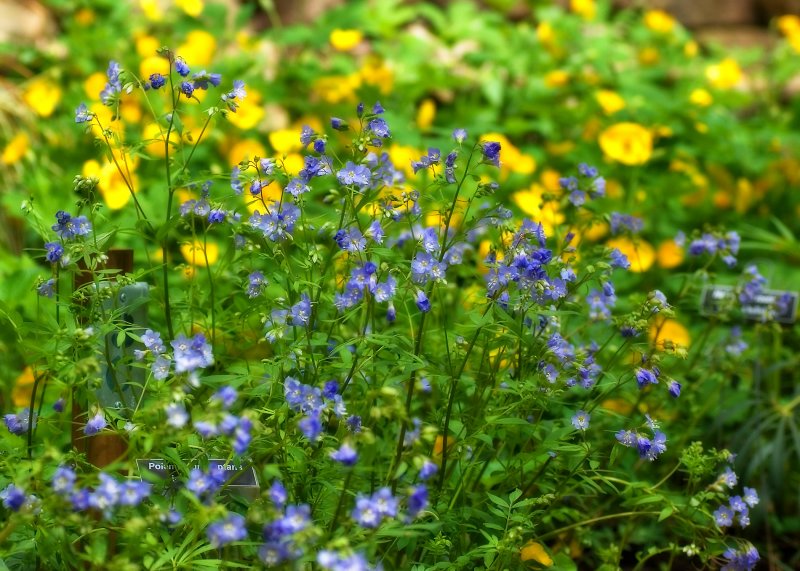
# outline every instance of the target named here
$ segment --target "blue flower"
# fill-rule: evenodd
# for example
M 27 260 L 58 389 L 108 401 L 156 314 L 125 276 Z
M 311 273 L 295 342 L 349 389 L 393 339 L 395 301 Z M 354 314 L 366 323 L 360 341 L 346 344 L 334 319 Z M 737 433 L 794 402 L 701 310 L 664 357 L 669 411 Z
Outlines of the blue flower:
M 218 73 L 207 73 L 204 69 L 203 71 L 196 73 L 192 76 L 193 84 L 195 89 L 207 90 L 209 83 L 215 87 L 219 86 L 221 79 L 221 75 Z
M 122 86 L 120 78 L 121 69 L 118 63 L 112 60 L 109 63 L 107 70 L 107 75 L 108 81 L 100 94 L 100 98 L 104 105 L 109 105 L 112 103 L 114 96 L 122 91 Z
M 611 267 L 614 268 L 629 269 L 631 265 L 627 257 L 617 248 L 613 248 L 609 253 Z
M 332 459 L 346 466 L 353 466 L 357 461 L 358 455 L 355 449 L 350 446 L 347 442 L 344 442 L 339 449 L 334 451 L 329 454 Z
M 299 302 L 292 306 L 290 313 L 293 325 L 306 326 L 309 322 L 311 315 L 311 303 L 308 295 L 302 294 Z
M 91 224 L 85 216 L 81 216 L 73 217 L 68 213 L 64 211 L 57 211 L 56 216 L 57 222 L 52 227 L 63 241 L 79 236 L 83 236 L 87 235 L 91 232 L 92 228 Z
M 51 484 L 54 492 L 59 495 L 63 496 L 67 496 L 73 492 L 76 479 L 76 474 L 74 470 L 68 466 L 60 465 L 51 478 Z
M 274 480 L 268 492 L 270 499 L 275 507 L 280 510 L 282 510 L 288 498 L 287 492 L 283 484 L 278 480 Z
M 158 73 L 154 73 L 150 75 L 149 80 L 150 87 L 157 90 L 164 86 L 166 82 L 165 78 L 162 74 Z
M 212 365 L 214 361 L 211 346 L 207 343 L 203 334 L 197 333 L 191 340 L 181 333 L 171 344 L 174 351 L 175 369 L 176 373 L 191 372 L 199 368 L 204 368 Z
M 675 398 L 679 398 L 681 391 L 681 384 L 675 380 L 671 380 L 668 385 L 668 393 Z
M 363 191 L 369 186 L 371 174 L 369 168 L 363 165 L 357 165 L 351 161 L 347 161 L 344 167 L 336 173 L 337 179 L 342 185 L 349 186 L 355 186 L 358 190 Z
M 759 502 L 759 498 L 756 490 L 748 487 L 744 487 L 744 496 L 743 500 L 748 506 L 752 507 L 756 506 Z
M 733 521 L 734 515 L 733 511 L 726 506 L 722 505 L 713 514 L 716 522 L 719 527 L 728 527 L 732 525 Z
M 75 123 L 79 123 L 77 124 L 88 122 L 92 120 L 94 116 L 94 113 L 90 112 L 87 107 L 85 103 L 81 103 L 75 110 Z
M 23 489 L 20 488 L 13 484 L 9 484 L 4 490 L 0 491 L 0 498 L 4 507 L 18 513 L 28 499 Z
M 241 514 L 231 513 L 228 517 L 213 523 L 207 528 L 207 536 L 211 545 L 215 548 L 219 548 L 230 543 L 246 539 L 247 535 L 245 524 L 245 519 Z
M 385 120 L 382 118 L 375 118 L 370 120 L 368 124 L 368 129 L 377 137 L 380 139 L 390 138 L 391 134 L 389 127 Z
M 738 550 L 731 548 L 727 549 L 723 555 L 728 560 L 726 564 L 722 567 L 720 571 L 749 571 L 753 570 L 760 559 L 760 556 L 756 548 L 747 542 L 746 546 Z
M 457 128 L 452 132 L 452 136 L 455 141 L 459 144 L 463 143 L 467 136 L 467 131 L 462 128 Z
M 103 430 L 106 427 L 107 423 L 102 412 L 98 412 L 95 416 L 88 420 L 84 428 L 84 432 L 87 436 L 91 436 L 96 434 Z
M 426 294 L 422 290 L 418 290 L 416 296 L 415 302 L 418 308 L 421 312 L 426 313 L 431 310 L 431 305 L 429 300 Z
M 497 167 L 501 166 L 500 165 L 500 156 L 501 144 L 498 142 L 493 142 L 489 141 L 482 144 L 482 154 L 485 161 Z
M 330 120 L 331 127 L 335 130 L 340 131 L 347 131 L 349 128 L 347 122 L 340 118 L 336 117 L 332 117 Z
M 427 459 L 423 463 L 419 471 L 419 477 L 424 481 L 430 478 L 438 472 L 438 466 L 433 462 Z
M 575 429 L 584 431 L 588 428 L 590 419 L 590 414 L 583 410 L 579 410 L 571 417 L 571 422 Z
M 408 511 L 411 518 L 415 517 L 428 506 L 428 488 L 423 484 L 413 487 L 408 497 Z
M 313 412 L 299 421 L 298 426 L 305 437 L 311 441 L 318 441 L 322 432 L 322 425 L 320 416 L 318 412 Z
M 156 355 L 163 353 L 165 349 L 160 333 L 147 329 L 144 335 L 142 335 L 141 340 L 147 349 Z
M 194 85 L 190 81 L 185 81 L 180 84 L 180 90 L 187 98 L 191 98 L 195 89 Z
M 54 278 L 50 278 L 37 286 L 37 295 L 44 297 L 52 298 L 54 294 L 55 280 Z
M 183 59 L 177 59 L 175 62 L 175 68 L 178 73 L 183 77 L 189 76 L 190 69 Z
M 641 231 L 643 227 L 643 222 L 640 218 L 617 212 L 612 212 L 610 220 L 610 228 L 613 235 L 619 234 L 621 231 L 626 230 L 634 234 L 635 234 Z
M 233 405 L 238 397 L 238 392 L 232 387 L 227 385 L 220 388 L 211 398 L 211 400 L 221 403 L 224 410 L 230 409 Z
M 176 428 L 181 428 L 186 425 L 189 419 L 189 416 L 184 406 L 179 403 L 173 403 L 166 406 L 167 424 Z
M 267 284 L 267 281 L 262 273 L 258 271 L 255 271 L 248 275 L 248 281 L 247 294 L 250 299 L 254 298 L 260 295 L 263 291 Z

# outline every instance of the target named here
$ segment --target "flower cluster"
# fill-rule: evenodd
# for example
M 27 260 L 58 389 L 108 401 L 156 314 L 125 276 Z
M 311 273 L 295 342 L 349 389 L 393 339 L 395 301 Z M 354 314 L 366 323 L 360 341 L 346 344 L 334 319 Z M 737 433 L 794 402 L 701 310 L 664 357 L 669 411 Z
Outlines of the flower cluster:
M 147 351 L 137 350 L 133 353 L 137 359 L 141 360 L 149 353 L 154 359 L 151 365 L 151 371 L 155 379 L 163 380 L 168 377 L 174 361 L 175 373 L 183 373 L 196 374 L 197 370 L 211 366 L 214 362 L 212 349 L 202 333 L 195 334 L 191 339 L 180 333 L 170 344 L 174 350 L 171 358 L 166 352 L 166 348 L 159 333 L 148 329 L 141 339 Z
M 303 413 L 305 416 L 298 422 L 298 426 L 305 437 L 312 441 L 318 440 L 321 436 L 323 428 L 322 420 L 325 413 L 329 411 L 338 418 L 343 418 L 346 414 L 345 404 L 338 390 L 338 384 L 335 380 L 326 383 L 324 389 L 303 384 L 293 377 L 287 377 L 284 381 L 284 393 L 286 401 L 292 411 Z
M 748 526 L 750 522 L 749 513 L 749 508 L 756 506 L 759 502 L 759 498 L 755 489 L 744 486 L 744 496 L 737 495 L 728 497 L 728 505 L 720 505 L 713 514 L 716 524 L 721 528 L 730 527 L 736 522 L 743 528 Z M 728 466 L 725 471 L 719 476 L 715 485 L 718 488 L 734 488 L 738 482 L 738 478 L 735 472 Z
M 286 505 L 287 493 L 282 483 L 276 480 L 271 487 L 269 495 L 275 508 L 281 515 L 263 527 L 263 537 L 264 543 L 259 550 L 260 559 L 269 567 L 274 567 L 286 561 L 291 561 L 301 557 L 304 553 L 303 546 L 308 544 L 302 538 L 304 532 L 313 526 L 310 506 L 305 504 L 299 505 Z
M 752 544 L 748 543 L 738 549 L 731 547 L 724 552 L 723 557 L 728 561 L 722 566 L 720 571 L 752 571 L 760 559 L 758 551 Z
M 4 415 L 4 423 L 11 434 L 20 435 L 27 433 L 30 425 L 30 419 L 33 418 L 33 424 L 36 425 L 36 416 L 35 412 L 31 417 L 30 409 L 26 408 L 18 413 L 11 413 Z
M 733 267 L 737 262 L 736 256 L 738 255 L 741 239 L 738 233 L 733 230 L 723 234 L 719 232 L 706 232 L 693 239 L 688 246 L 688 253 L 693 256 L 699 256 L 703 254 L 715 255 L 719 255 L 724 263 L 729 267 Z M 687 237 L 682 233 L 680 233 L 676 236 L 675 241 L 678 246 L 683 246 Z
M 653 461 L 666 450 L 666 435 L 658 429 L 658 424 L 646 414 L 647 424 L 653 434 L 652 438 L 649 438 L 638 431 L 626 430 L 620 430 L 615 435 L 618 442 L 625 446 L 637 449 L 641 458 Z
M 84 236 L 89 234 L 92 230 L 92 226 L 86 216 L 78 216 L 74 217 L 64 211 L 58 211 L 56 214 L 56 223 L 51 227 L 62 240 L 69 240 L 79 236 Z
M 62 465 L 56 470 L 51 480 L 51 485 L 54 492 L 71 503 L 73 510 L 78 511 L 85 511 L 91 509 L 99 510 L 106 519 L 110 518 L 115 508 L 126 506 L 136 507 L 151 494 L 151 483 L 139 480 L 120 481 L 105 473 L 99 473 L 99 484 L 92 489 L 88 488 L 75 488 L 77 476 L 72 468 Z
M 35 512 L 39 510 L 39 499 L 34 495 L 25 494 L 25 490 L 13 484 L 9 484 L 6 488 L 0 491 L 0 498 L 4 507 L 14 512 Z
M 562 177 L 559 181 L 560 187 L 566 192 L 568 192 L 568 200 L 574 207 L 579 207 L 585 204 L 587 196 L 591 199 L 596 199 L 605 196 L 606 190 L 606 182 L 604 178 L 598 174 L 598 168 L 581 163 L 578 168 L 579 176 Z

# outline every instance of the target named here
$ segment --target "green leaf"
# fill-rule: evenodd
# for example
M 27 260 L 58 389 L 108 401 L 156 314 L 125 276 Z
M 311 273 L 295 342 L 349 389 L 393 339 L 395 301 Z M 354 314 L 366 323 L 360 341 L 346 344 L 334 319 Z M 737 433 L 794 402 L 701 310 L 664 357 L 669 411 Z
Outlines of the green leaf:
M 660 522 L 666 519 L 672 515 L 673 511 L 673 507 L 672 506 L 668 506 L 664 508 L 663 508 L 660 513 L 657 521 Z

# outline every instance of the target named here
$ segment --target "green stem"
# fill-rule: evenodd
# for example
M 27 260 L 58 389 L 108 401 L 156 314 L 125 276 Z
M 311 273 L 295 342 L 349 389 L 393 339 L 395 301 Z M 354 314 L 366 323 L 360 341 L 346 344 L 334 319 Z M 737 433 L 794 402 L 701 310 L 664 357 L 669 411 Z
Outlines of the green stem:
M 661 513 L 655 511 L 637 512 L 625 512 L 596 517 L 576 523 L 565 526 L 538 536 L 535 538 L 540 541 L 551 537 L 556 536 L 566 531 L 580 527 L 594 524 L 603 521 L 620 518 L 650 515 L 658 515 Z

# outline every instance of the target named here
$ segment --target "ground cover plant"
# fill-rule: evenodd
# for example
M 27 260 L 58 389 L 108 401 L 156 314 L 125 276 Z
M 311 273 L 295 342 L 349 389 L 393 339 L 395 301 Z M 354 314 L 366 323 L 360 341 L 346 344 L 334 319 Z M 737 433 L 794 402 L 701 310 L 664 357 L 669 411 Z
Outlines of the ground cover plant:
M 333 29 L 329 35 L 295 27 L 276 34 L 294 65 L 277 66 L 274 77 L 249 77 L 245 61 L 260 61 L 253 38 L 216 68 L 211 35 L 171 48 L 155 35 L 139 34 L 139 56 L 104 62 L 99 78 L 91 68 L 73 111 L 40 133 L 69 158 L 53 181 L 42 177 L 54 167 L 43 146 L 43 170 L 27 168 L 25 148 L 9 142 L 10 179 L 32 185 L 9 195 L 21 203 L 30 251 L 4 269 L 29 277 L 6 289 L 4 341 L 17 357 L 3 366 L 29 365 L 6 402 L 2 481 L 1 560 L 10 568 L 268 568 L 370 569 L 754 568 L 762 557 L 789 566 L 797 493 L 796 297 L 785 291 L 795 272 L 796 220 L 768 213 L 796 209 L 791 101 L 763 103 L 774 121 L 768 126 L 739 112 L 753 96 L 731 90 L 736 63 L 698 63 L 701 74 L 673 77 L 674 63 L 691 55 L 691 40 L 666 14 L 624 12 L 607 25 L 576 5 L 574 14 L 544 8 L 535 26 L 504 25 L 498 12 L 476 13 L 470 4 L 379 12 L 370 25 L 387 28 Z M 427 56 L 407 49 L 394 71 L 386 51 L 401 38 L 419 38 L 424 21 L 436 35 L 426 36 L 429 50 L 466 33 L 446 26 L 481 19 L 499 26 L 477 40 L 509 49 L 469 51 L 464 72 L 441 79 Z M 268 112 L 278 113 L 263 97 L 277 97 L 292 121 L 285 129 L 267 128 Z M 567 56 L 558 38 L 582 27 L 591 31 L 583 47 Z M 696 314 L 704 286 L 730 285 L 724 298 Z M 622 49 L 641 53 L 632 69 L 602 67 Z M 767 92 L 778 96 L 788 75 L 779 56 Z M 640 55 L 651 43 L 665 42 L 666 66 Z M 537 56 L 514 59 L 514 42 L 537 41 Z M 332 12 L 316 26 L 342 25 L 360 13 Z M 753 156 L 743 165 L 722 152 L 738 145 Z M 686 92 L 695 105 L 688 113 L 669 93 Z M 124 274 L 118 248 L 133 250 L 134 261 Z M 792 50 L 792 19 L 780 21 Z M 540 110 L 556 99 L 565 101 L 545 116 Z M 359 55 L 365 31 L 374 43 Z M 53 89 L 32 98 L 34 110 Z

